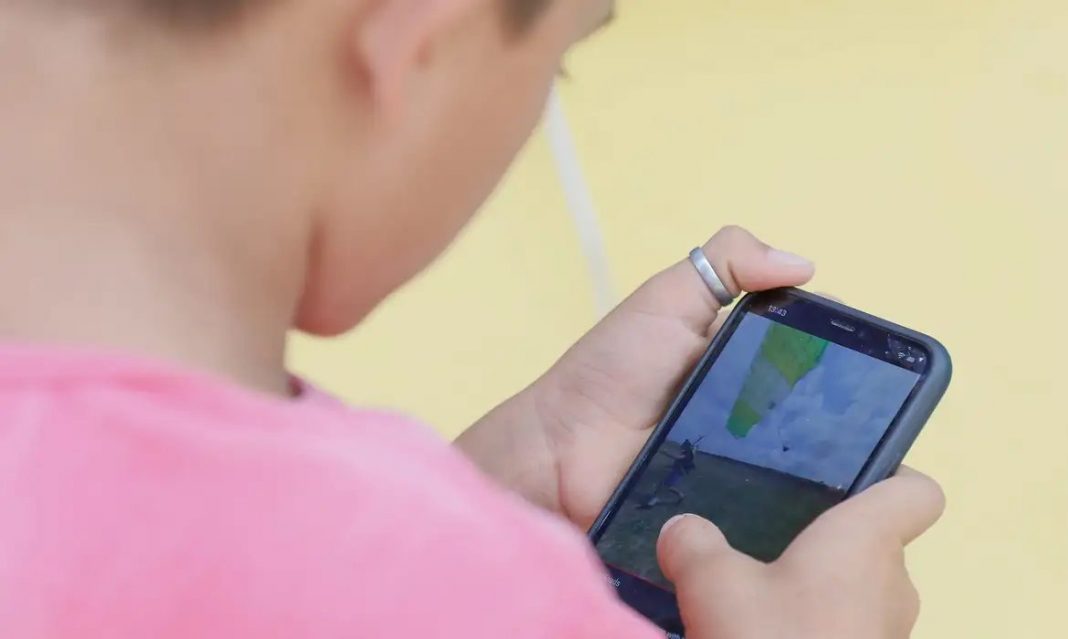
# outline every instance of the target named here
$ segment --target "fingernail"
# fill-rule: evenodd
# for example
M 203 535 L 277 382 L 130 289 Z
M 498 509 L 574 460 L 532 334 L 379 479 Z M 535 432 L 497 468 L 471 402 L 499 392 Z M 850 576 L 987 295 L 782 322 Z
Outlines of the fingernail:
M 777 263 L 790 266 L 812 266 L 812 262 L 805 258 L 796 254 L 776 249 L 771 249 L 768 254 L 770 260 Z
M 688 515 L 684 514 L 680 514 L 672 517 L 666 521 L 661 530 L 660 535 L 662 536 L 667 533 L 670 528 L 680 521 L 686 518 Z

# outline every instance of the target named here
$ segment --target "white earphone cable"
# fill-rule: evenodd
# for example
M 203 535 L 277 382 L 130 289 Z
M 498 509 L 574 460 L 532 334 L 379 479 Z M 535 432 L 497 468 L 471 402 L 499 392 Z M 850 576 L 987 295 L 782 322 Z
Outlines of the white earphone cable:
M 598 314 L 604 316 L 615 306 L 618 300 L 605 247 L 603 235 L 598 219 L 591 192 L 583 175 L 577 151 L 559 94 L 554 87 L 550 97 L 545 116 L 545 126 L 568 208 L 576 228 L 592 282 Z

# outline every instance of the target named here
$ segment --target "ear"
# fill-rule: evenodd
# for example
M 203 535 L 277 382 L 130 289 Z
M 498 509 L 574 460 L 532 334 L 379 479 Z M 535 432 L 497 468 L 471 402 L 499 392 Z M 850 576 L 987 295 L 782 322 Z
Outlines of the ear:
M 490 0 L 371 0 L 360 18 L 354 34 L 353 50 L 359 64 L 366 74 L 371 98 L 377 111 L 394 114 L 403 107 L 405 95 L 419 68 L 430 62 L 435 42 L 469 11 L 479 4 Z

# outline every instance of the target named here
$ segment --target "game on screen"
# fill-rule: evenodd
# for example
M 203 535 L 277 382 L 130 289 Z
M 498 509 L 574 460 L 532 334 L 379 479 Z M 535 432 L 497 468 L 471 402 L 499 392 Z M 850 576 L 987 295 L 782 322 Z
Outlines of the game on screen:
M 697 389 L 596 545 L 621 591 L 644 592 L 651 586 L 670 591 L 671 587 L 657 566 L 656 545 L 661 526 L 675 514 L 693 513 L 717 523 L 733 547 L 766 562 L 776 559 L 802 529 L 821 513 L 843 500 L 916 384 L 921 375 L 750 312 L 743 319 Z

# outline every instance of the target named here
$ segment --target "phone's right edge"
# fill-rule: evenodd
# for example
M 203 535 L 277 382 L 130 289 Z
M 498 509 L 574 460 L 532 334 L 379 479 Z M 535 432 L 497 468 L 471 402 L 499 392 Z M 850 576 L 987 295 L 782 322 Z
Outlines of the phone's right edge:
M 928 366 L 916 388 L 905 403 L 894 422 L 866 464 L 849 492 L 852 496 L 891 476 L 898 470 L 906 455 L 949 387 L 953 370 L 952 359 L 947 349 L 937 340 L 927 335 L 813 294 L 793 288 L 792 294 L 830 306 L 836 310 L 913 342 L 923 347 L 928 353 Z
M 897 471 L 914 442 L 947 390 L 952 376 L 952 363 L 949 353 L 942 344 L 930 337 L 910 331 L 902 331 L 901 334 L 925 347 L 929 355 L 929 367 L 919 385 L 899 414 L 895 423 L 868 462 L 850 492 L 856 494 L 889 477 Z

